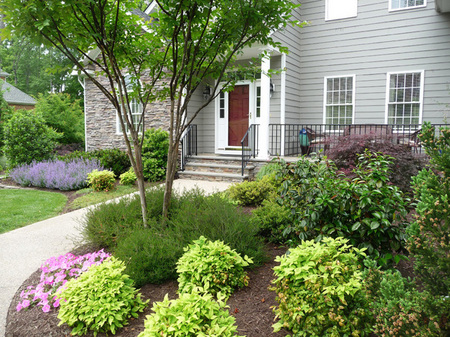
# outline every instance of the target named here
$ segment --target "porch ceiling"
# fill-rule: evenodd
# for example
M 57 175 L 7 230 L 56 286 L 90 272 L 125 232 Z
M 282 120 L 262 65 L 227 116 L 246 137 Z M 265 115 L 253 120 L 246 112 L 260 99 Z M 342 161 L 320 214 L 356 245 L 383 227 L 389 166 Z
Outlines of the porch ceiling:
M 437 12 L 442 13 L 446 13 L 450 12 L 450 1 L 448 0 L 436 0 L 435 7 Z
M 237 60 L 242 60 L 249 59 L 257 57 L 265 50 L 270 50 L 270 54 L 273 56 L 276 55 L 280 55 L 282 54 L 278 51 L 273 49 L 273 48 L 263 45 L 253 45 L 252 47 L 244 48 L 243 53 L 237 56 Z

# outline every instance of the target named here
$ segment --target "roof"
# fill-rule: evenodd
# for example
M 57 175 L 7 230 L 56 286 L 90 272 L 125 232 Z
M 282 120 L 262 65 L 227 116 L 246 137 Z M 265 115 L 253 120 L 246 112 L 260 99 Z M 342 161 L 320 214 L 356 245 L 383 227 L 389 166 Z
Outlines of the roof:
M 5 100 L 8 104 L 25 105 L 34 105 L 37 103 L 36 102 L 31 96 L 27 94 L 10 84 L 5 81 L 3 81 L 1 89 L 3 93 L 3 96 Z

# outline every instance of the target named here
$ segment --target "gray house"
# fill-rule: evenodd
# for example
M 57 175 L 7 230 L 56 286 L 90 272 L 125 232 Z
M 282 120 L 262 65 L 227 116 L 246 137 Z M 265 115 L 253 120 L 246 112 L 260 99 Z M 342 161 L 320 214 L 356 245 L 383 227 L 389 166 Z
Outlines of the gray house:
M 15 109 L 25 109 L 27 110 L 34 109 L 36 103 L 35 99 L 30 96 L 12 85 L 5 80 L 10 74 L 0 69 L 0 89 L 3 94 L 3 97 L 8 104 Z
M 388 133 L 396 136 L 397 142 L 411 142 L 425 120 L 435 124 L 444 123 L 450 114 L 450 3 L 445 0 L 304 0 L 295 14 L 300 21 L 307 21 L 308 25 L 301 29 L 291 28 L 273 33 L 276 39 L 289 48 L 289 54 L 283 54 L 275 50 L 269 50 L 271 56 L 261 62 L 261 73 L 252 78 L 242 78 L 231 93 L 222 93 L 198 115 L 184 139 L 181 168 L 186 176 L 198 175 L 195 171 L 207 166 L 214 170 L 231 172 L 232 168 L 238 168 L 236 174 L 241 175 L 241 169 L 251 159 L 265 161 L 276 155 L 286 156 L 299 155 L 303 147 L 322 146 L 326 140 L 353 132 Z M 103 147 L 124 147 L 114 110 L 91 84 L 85 81 L 86 141 L 87 150 Z M 166 103 L 162 102 L 149 108 L 147 126 L 167 128 Z M 240 57 L 239 62 L 245 63 L 265 49 L 265 46 L 255 46 L 246 50 Z M 191 103 L 192 108 L 201 105 L 205 95 L 212 94 L 206 82 Z M 265 74 L 268 69 L 284 70 L 279 74 L 270 78 Z M 215 162 L 194 164 L 198 158 Z M 201 173 L 217 179 L 220 173 Z M 224 179 L 233 178 L 233 173 L 221 174 Z M 226 160 L 239 159 L 234 165 Z M 147 11 L 155 8 L 152 3 Z M 306 138 L 299 137 L 304 131 Z

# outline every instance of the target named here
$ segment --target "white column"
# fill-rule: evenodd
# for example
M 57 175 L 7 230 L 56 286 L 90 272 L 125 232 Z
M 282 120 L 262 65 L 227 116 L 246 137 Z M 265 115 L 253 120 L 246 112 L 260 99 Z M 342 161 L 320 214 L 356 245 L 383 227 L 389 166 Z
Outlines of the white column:
M 270 111 L 270 77 L 267 75 L 270 68 L 270 56 L 268 55 L 262 59 L 261 70 L 261 108 L 259 132 L 259 151 L 258 158 L 263 159 L 269 159 L 269 133 Z
M 286 110 L 285 106 L 286 102 L 286 55 L 284 52 L 281 56 L 281 70 L 282 68 L 281 77 L 280 100 L 281 101 L 280 106 L 280 124 L 282 124 L 281 135 L 281 156 L 285 156 L 285 128 L 284 124 L 286 123 Z

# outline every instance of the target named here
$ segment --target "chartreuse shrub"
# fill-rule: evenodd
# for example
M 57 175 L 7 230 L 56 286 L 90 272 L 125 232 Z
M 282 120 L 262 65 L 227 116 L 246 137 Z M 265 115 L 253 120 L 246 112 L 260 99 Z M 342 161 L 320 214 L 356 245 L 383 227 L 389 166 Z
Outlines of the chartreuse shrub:
M 136 181 L 137 178 L 132 167 L 127 171 L 128 172 L 123 173 L 119 176 L 120 180 L 120 184 L 125 185 L 134 185 Z
M 152 129 L 145 130 L 142 148 L 143 174 L 144 178 L 151 182 L 164 180 L 166 173 L 167 159 L 169 144 L 169 135 L 167 131 L 160 129 Z
M 450 261 L 449 257 L 450 243 L 450 128 L 442 128 L 440 136 L 436 138 L 434 128 L 428 123 L 424 123 L 420 138 L 423 142 L 426 151 L 429 156 L 432 170 L 423 170 L 413 179 L 413 183 L 417 205 L 416 209 L 417 215 L 417 220 L 411 224 L 407 231 L 408 237 L 408 249 L 415 258 L 415 270 L 427 289 L 435 295 L 446 296 L 450 293 Z M 441 172 L 439 175 L 435 171 Z
M 242 257 L 234 250 L 219 240 L 213 242 L 202 236 L 197 240 L 193 241 L 189 246 L 184 248 L 185 254 L 177 261 L 177 267 L 179 290 L 180 293 L 192 292 L 199 288 L 201 292 L 210 293 L 214 295 L 220 293 L 228 297 L 237 288 L 247 286 L 249 278 L 244 268 L 252 264 L 252 260 L 246 256 Z
M 275 259 L 280 265 L 273 268 L 276 279 L 273 282 L 278 304 L 274 309 L 278 322 L 274 324 L 274 332 L 278 332 L 282 327 L 291 330 L 295 336 L 318 336 L 364 336 L 369 334 L 371 329 L 371 314 L 364 302 L 363 281 L 359 259 L 365 255 L 362 251 L 348 244 L 348 240 L 341 238 L 324 238 L 322 242 L 306 241 L 289 251 L 289 253 Z
M 173 300 L 169 300 L 167 294 L 162 302 L 155 302 L 152 309 L 154 313 L 146 317 L 145 325 L 145 330 L 137 336 L 140 337 L 158 337 L 162 336 L 179 337 L 195 337 L 199 336 L 218 337 L 231 337 L 238 336 L 234 317 L 230 315 L 224 301 L 220 298 L 216 301 L 211 294 L 207 293 L 201 294 L 197 292 L 180 294 L 178 299 Z
M 240 183 L 232 184 L 228 189 L 228 193 L 231 199 L 236 200 L 240 205 L 245 206 L 256 206 L 261 205 L 262 202 L 275 192 L 275 188 L 273 184 L 273 179 L 269 176 L 265 176 L 259 180 L 253 181 L 247 181 Z
M 95 191 L 108 191 L 114 189 L 115 180 L 115 176 L 113 172 L 106 170 L 101 171 L 95 170 L 94 170 L 88 174 L 87 179 L 88 182 L 90 187 Z
M 408 279 L 402 277 L 400 273 L 396 270 L 388 270 L 384 273 L 378 269 L 370 268 L 364 272 L 367 301 L 375 318 L 374 327 L 374 332 L 380 336 L 414 336 L 418 337 L 429 336 L 447 336 L 446 331 L 448 324 L 445 314 L 448 310 L 450 306 L 450 301 L 438 296 L 433 296 L 428 291 L 420 292 L 416 289 L 416 285 Z
M 143 302 L 133 285 L 133 281 L 127 275 L 123 273 L 125 266 L 121 261 L 111 257 L 100 265 L 91 267 L 88 271 L 80 275 L 77 279 L 73 279 L 67 282 L 63 290 L 57 295 L 60 300 L 60 308 L 58 316 L 60 320 L 59 325 L 66 323 L 73 328 L 71 334 L 74 335 L 81 335 L 86 334 L 89 330 L 94 332 L 95 336 L 98 332 L 114 333 L 120 328 L 127 324 L 128 319 L 132 317 L 137 318 L 138 312 L 142 312 L 148 302 Z
M 295 164 L 286 164 L 283 172 L 284 180 L 280 193 L 279 203 L 292 211 L 292 224 L 284 229 L 283 234 L 291 240 L 293 233 L 301 240 L 314 239 L 319 242 L 324 236 L 349 238 L 351 244 L 359 248 L 366 248 L 369 255 L 378 260 L 379 264 L 386 264 L 393 260 L 397 262 L 402 257 L 398 253 L 394 258 L 392 252 L 401 252 L 405 242 L 404 228 L 405 228 L 404 218 L 407 212 L 406 207 L 409 201 L 397 187 L 389 184 L 389 166 L 391 162 L 390 157 L 377 153 L 372 153 L 367 151 L 359 156 L 357 166 L 354 171 L 356 177 L 350 181 L 338 172 L 333 162 L 317 158 L 310 160 L 302 158 Z
M 4 152 L 12 168 L 20 164 L 31 164 L 33 161 L 38 162 L 50 159 L 54 156 L 54 150 L 61 135 L 51 128 L 46 125 L 42 116 L 32 111 L 18 110 L 13 113 L 4 126 Z

